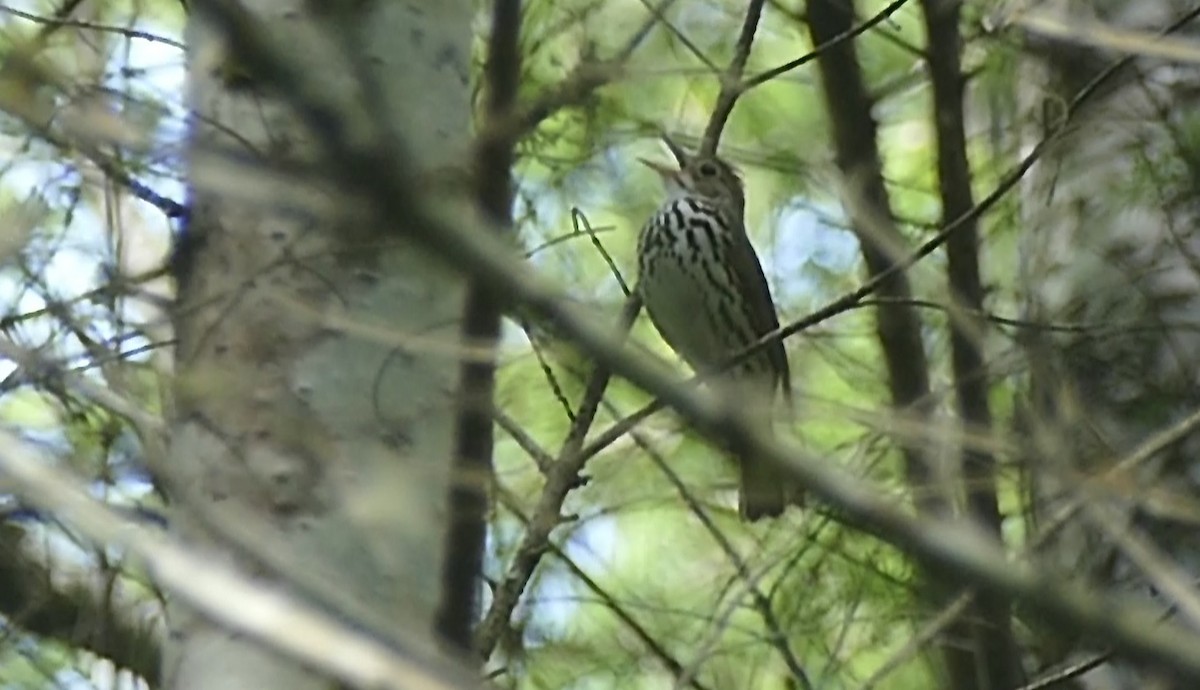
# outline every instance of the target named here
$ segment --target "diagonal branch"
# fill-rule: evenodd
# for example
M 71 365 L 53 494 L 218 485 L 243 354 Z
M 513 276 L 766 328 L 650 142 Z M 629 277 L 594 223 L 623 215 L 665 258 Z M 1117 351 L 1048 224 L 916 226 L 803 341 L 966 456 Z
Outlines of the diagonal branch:
M 741 83 L 743 74 L 762 12 L 765 0 L 750 0 L 741 31 L 738 38 L 731 61 L 723 77 L 716 104 L 702 139 L 700 150 L 700 155 L 711 155 L 716 152 L 721 134 L 738 99 L 744 89 Z
M 500 638 L 527 583 L 549 543 L 550 534 L 560 522 L 562 505 L 568 493 L 577 486 L 580 472 L 589 455 L 581 452 L 583 443 L 595 417 L 611 376 L 610 370 L 602 365 L 594 370 L 586 385 L 578 411 L 556 460 L 549 468 L 542 494 L 529 519 L 525 533 L 501 581 L 494 591 L 492 605 L 477 628 L 475 647 L 485 659 L 490 656 Z M 634 296 L 626 301 L 620 317 L 619 332 L 623 335 L 627 333 L 641 308 L 641 300 Z
M 547 546 L 549 551 L 564 564 L 585 587 L 599 598 L 604 604 L 646 647 L 670 672 L 678 682 L 683 678 L 685 670 L 680 662 L 673 657 L 617 600 L 585 571 L 556 544 L 549 542 Z M 502 491 L 499 498 L 505 505 L 519 520 L 528 525 L 530 518 L 522 513 L 517 500 L 506 491 Z M 685 682 L 695 690 L 709 690 L 696 678 L 690 678 Z
M 60 468 L 50 458 L 10 433 L 0 431 L 0 472 L 19 494 L 99 545 L 120 549 L 126 557 L 146 568 L 157 584 L 220 623 L 264 643 L 352 686 L 399 690 L 416 686 L 433 690 L 463 690 L 482 687 L 472 675 L 431 650 L 414 636 L 396 629 L 396 642 L 389 645 L 349 624 L 344 619 L 290 592 L 268 587 L 190 546 L 182 545 L 161 532 L 129 521 L 93 497 L 84 483 Z
M 776 78 L 817 58 L 824 52 L 846 41 L 851 40 L 882 23 L 907 3 L 908 0 L 895 0 L 868 19 L 844 31 L 824 42 L 816 45 L 811 51 L 798 58 L 756 75 L 746 80 L 742 86 L 743 91 L 748 90 Z

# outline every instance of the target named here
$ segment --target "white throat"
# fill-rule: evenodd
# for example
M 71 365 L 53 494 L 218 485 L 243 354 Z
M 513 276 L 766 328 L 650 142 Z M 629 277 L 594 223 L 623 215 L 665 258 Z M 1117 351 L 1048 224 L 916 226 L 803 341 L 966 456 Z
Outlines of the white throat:
M 681 199 L 690 196 L 688 192 L 679 182 L 675 177 L 667 177 L 665 180 L 665 189 L 667 193 L 668 200 L 673 201 Z

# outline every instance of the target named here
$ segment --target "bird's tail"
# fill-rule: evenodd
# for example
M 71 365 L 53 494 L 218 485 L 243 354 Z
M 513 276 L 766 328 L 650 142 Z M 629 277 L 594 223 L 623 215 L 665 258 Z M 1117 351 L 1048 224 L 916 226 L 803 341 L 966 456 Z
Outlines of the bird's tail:
M 803 492 L 786 470 L 772 462 L 759 458 L 736 457 L 740 475 L 739 512 L 744 519 L 754 521 L 766 517 L 776 517 L 783 513 L 788 505 L 803 505 Z

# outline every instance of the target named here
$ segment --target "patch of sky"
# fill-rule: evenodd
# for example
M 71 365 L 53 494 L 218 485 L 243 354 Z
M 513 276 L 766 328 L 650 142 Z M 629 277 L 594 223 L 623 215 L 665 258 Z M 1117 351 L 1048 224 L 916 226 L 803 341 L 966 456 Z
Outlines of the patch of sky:
M 547 639 L 565 634 L 579 608 L 578 593 L 574 576 L 566 572 L 561 565 L 551 562 L 542 570 L 524 599 L 521 606 L 532 604 L 538 611 L 536 630 L 526 630 L 527 643 L 536 644 Z M 591 518 L 575 528 L 564 547 L 565 552 L 578 566 L 591 573 L 602 572 L 609 564 L 615 552 L 618 536 L 615 522 L 610 517 Z M 499 580 L 503 577 L 504 564 L 493 556 L 498 553 L 509 553 L 522 536 L 520 526 L 516 521 L 496 520 L 489 524 L 485 548 L 486 559 L 484 570 L 489 580 Z M 485 586 L 481 592 L 481 609 L 486 611 L 492 602 L 491 591 Z
M 616 521 L 608 515 L 596 515 L 585 520 L 575 529 L 565 546 L 565 553 L 581 568 L 593 575 L 609 567 L 615 555 L 619 532 Z
M 105 218 L 92 202 L 99 197 L 91 194 L 78 204 L 81 181 L 75 172 L 64 174 L 62 161 L 48 155 L 43 159 L 14 163 L 5 170 L 4 183 L 19 199 L 38 193 L 54 207 L 69 209 L 65 229 L 52 227 L 59 219 L 52 215 L 43 226 L 44 231 L 26 250 L 39 277 L 55 297 L 68 299 L 101 285 L 108 277 L 103 263 L 110 260 Z M 185 83 L 184 55 L 178 47 L 159 42 L 136 39 L 122 43 L 112 54 L 103 85 L 117 93 L 129 91 L 161 110 L 146 134 L 149 153 L 155 164 L 140 167 L 135 174 L 137 180 L 164 196 L 183 202 L 186 189 L 180 178 L 179 146 L 183 139 L 184 105 L 180 99 Z M 21 291 L 25 281 L 6 277 L 0 280 L 0 296 L 16 302 L 19 310 L 27 311 L 45 308 L 42 298 L 30 291 Z M 117 324 L 87 317 L 87 305 L 78 305 L 92 334 L 104 340 L 119 337 Z M 168 28 L 144 20 L 130 28 L 177 40 Z M 23 335 L 34 339 L 50 336 L 48 324 L 24 324 Z M 131 127 L 148 123 L 128 101 L 122 113 L 132 118 Z M 156 209 L 146 215 L 152 221 L 146 229 L 167 231 L 167 225 L 152 222 L 161 216 Z M 125 349 L 135 349 L 146 344 L 135 338 L 124 343 Z M 77 341 L 66 348 L 73 355 L 83 352 Z
M 778 215 L 774 246 L 771 251 L 760 252 L 765 271 L 775 287 L 777 301 L 785 303 L 820 300 L 831 296 L 830 286 L 821 278 L 827 273 L 842 274 L 854 270 L 859 257 L 859 244 L 853 233 L 833 223 L 841 216 L 840 208 L 812 203 L 797 196 L 785 205 Z
M 485 561 L 483 565 L 484 576 L 490 580 L 501 580 L 504 574 L 505 563 L 495 557 L 496 554 L 508 555 L 512 553 L 524 533 L 523 524 L 508 513 L 502 513 L 499 518 L 488 521 L 487 530 L 485 537 Z
M 183 159 L 179 154 L 186 132 L 186 106 L 182 99 L 186 86 L 186 69 L 184 53 L 178 47 L 160 42 L 141 40 L 132 40 L 119 65 L 108 71 L 108 87 L 120 90 L 129 89 L 154 103 L 154 108 L 162 108 L 162 117 L 157 118 L 154 128 L 146 134 L 155 147 L 165 152 L 160 161 L 165 167 L 164 174 L 146 173 L 149 179 L 143 181 L 152 184 L 157 193 L 182 202 L 186 190 L 179 174 Z M 138 22 L 136 29 L 175 40 L 182 40 L 167 27 L 151 22 Z
M 514 218 L 519 220 L 528 218 L 532 220 L 517 229 L 523 236 L 526 251 L 533 251 L 528 260 L 536 266 L 546 267 L 559 259 L 552 246 L 542 246 L 570 230 L 569 226 L 563 227 L 560 222 L 567 214 L 567 208 L 556 191 L 542 181 L 527 178 L 519 180 L 520 189 L 514 201 Z
M 537 582 L 531 598 L 537 604 L 539 627 L 526 642 L 533 643 L 551 636 L 559 636 L 566 633 L 580 607 L 580 595 L 576 577 L 560 566 L 545 571 Z M 610 567 L 616 551 L 618 532 L 616 521 L 609 517 L 591 517 L 578 525 L 571 533 L 563 547 L 565 553 L 575 564 L 593 576 L 606 571 Z
M 533 585 L 521 599 L 518 609 L 532 605 L 538 608 L 537 630 L 525 629 L 526 643 L 535 645 L 549 636 L 557 636 L 564 633 L 578 605 L 575 599 L 573 579 L 561 570 L 561 565 L 551 559 L 539 572 Z M 486 580 L 493 582 L 503 580 L 505 565 L 495 554 L 510 554 L 523 535 L 523 528 L 517 520 L 498 519 L 489 521 L 485 542 L 485 562 L 483 568 Z M 485 611 L 491 607 L 493 601 L 491 589 L 485 586 L 480 589 L 480 610 Z
M 552 567 L 543 569 L 527 599 L 537 607 L 536 626 L 527 626 L 523 635 L 525 644 L 530 647 L 536 647 L 545 640 L 564 636 L 568 631 L 579 605 L 574 576 L 564 571 L 559 563 Z

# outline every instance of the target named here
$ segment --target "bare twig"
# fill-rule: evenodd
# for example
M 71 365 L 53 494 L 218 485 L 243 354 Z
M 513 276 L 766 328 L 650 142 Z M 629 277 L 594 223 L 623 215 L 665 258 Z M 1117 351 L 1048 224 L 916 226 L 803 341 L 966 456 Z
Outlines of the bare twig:
M 631 296 L 631 290 L 612 257 L 600 240 L 585 214 L 579 208 L 571 208 L 571 215 L 575 233 L 584 233 L 590 239 L 593 246 L 602 257 L 626 297 Z
M 602 62 L 581 64 L 562 82 L 549 89 L 527 106 L 512 113 L 498 122 L 490 123 L 480 134 L 480 142 L 495 138 L 506 141 L 514 141 L 537 128 L 543 121 L 561 109 L 583 101 L 598 88 L 611 82 L 622 74 L 629 59 L 666 12 L 678 0 L 663 0 L 651 10 L 651 15 L 612 58 Z
M 651 4 L 650 0 L 640 0 L 642 4 L 656 16 L 665 28 L 714 74 L 719 73 L 719 69 L 687 35 L 667 19 L 662 8 Z
M 721 134 L 743 89 L 741 82 L 742 78 L 762 12 L 765 0 L 750 0 L 742 27 L 729 65 L 722 78 L 721 86 L 714 109 L 704 133 L 700 149 L 700 155 L 713 155 L 717 150 Z
M 773 79 L 787 72 L 797 68 L 817 58 L 825 51 L 834 47 L 845 41 L 850 40 L 862 34 L 888 19 L 893 14 L 901 8 L 909 0 L 895 0 L 871 17 L 861 23 L 816 46 L 813 50 L 797 59 L 788 62 L 747 79 L 742 86 L 743 92 Z
M 493 416 L 496 422 L 517 444 L 524 451 L 529 455 L 542 474 L 548 473 L 555 460 L 553 456 L 532 438 L 518 422 L 499 409 L 493 409 Z
M 87 30 L 117 34 L 128 38 L 137 39 L 164 44 L 181 50 L 185 48 L 184 43 L 159 35 L 126 27 L 102 24 L 60 17 L 49 17 L 27 12 L 5 5 L 0 5 L 0 12 L 16 16 L 49 27 L 79 28 Z
M 531 516 L 525 533 L 501 581 L 493 593 L 493 603 L 478 627 L 476 635 L 476 649 L 486 657 L 490 655 L 506 626 L 516 604 L 548 543 L 551 531 L 559 524 L 562 504 L 570 490 L 578 484 L 580 472 L 588 456 L 581 452 L 583 442 L 594 419 L 611 375 L 608 368 L 602 365 L 594 370 L 587 383 L 578 411 L 556 460 L 547 475 L 543 492 Z M 641 308 L 641 300 L 634 296 L 627 300 L 620 317 L 619 330 L 622 337 L 627 333 Z
M 1132 565 L 1144 575 L 1147 583 L 1160 597 L 1173 604 L 1172 608 L 1181 613 L 1191 626 L 1200 625 L 1200 600 L 1195 591 L 1195 575 L 1186 571 L 1182 565 L 1155 545 L 1142 531 L 1131 525 L 1112 508 L 1101 503 L 1086 501 L 1082 503 L 1087 517 L 1100 528 Z
M 0 108 L 22 120 L 26 127 L 38 137 L 61 151 L 68 152 L 79 152 L 111 180 L 137 198 L 157 208 L 166 216 L 173 219 L 187 219 L 187 209 L 185 205 L 159 194 L 125 170 L 119 158 L 104 153 L 93 145 L 73 140 L 77 133 L 70 130 L 62 131 L 38 120 L 39 114 L 29 107 L 27 99 L 0 96 Z M 6 70 L 27 70 L 30 74 L 19 74 L 20 78 L 30 81 L 30 88 L 41 84 L 42 79 L 33 66 L 23 67 L 18 60 L 11 60 L 5 66 Z M 13 90 L 14 95 L 21 90 Z
M 1062 685 L 1111 660 L 1112 652 L 1104 652 L 1054 672 L 1020 687 L 1015 690 L 1041 690 Z
M 1149 438 L 1126 456 L 1114 464 L 1093 481 L 1098 482 L 1127 473 L 1146 462 L 1163 450 L 1183 440 L 1200 427 L 1200 409 L 1196 411 Z M 1043 545 L 1080 510 L 1089 497 L 1087 492 L 1080 491 L 1073 499 L 1052 516 L 1033 538 L 1031 548 L 1035 549 Z
M 957 597 L 943 606 L 939 612 L 927 621 L 903 647 L 893 654 L 860 686 L 859 690 L 873 690 L 889 675 L 895 671 L 902 665 L 919 654 L 923 648 L 940 636 L 945 629 L 953 624 L 968 609 L 974 598 L 974 591 L 965 591 Z
M 556 544 L 548 542 L 547 549 L 566 566 L 578 580 L 584 584 L 646 647 L 667 669 L 678 680 L 683 677 L 684 668 L 613 596 L 600 585 Z M 528 525 L 530 520 L 520 509 L 518 501 L 508 491 L 500 490 L 500 499 L 505 505 L 519 520 Z M 695 678 L 690 678 L 687 683 L 695 690 L 709 690 Z

